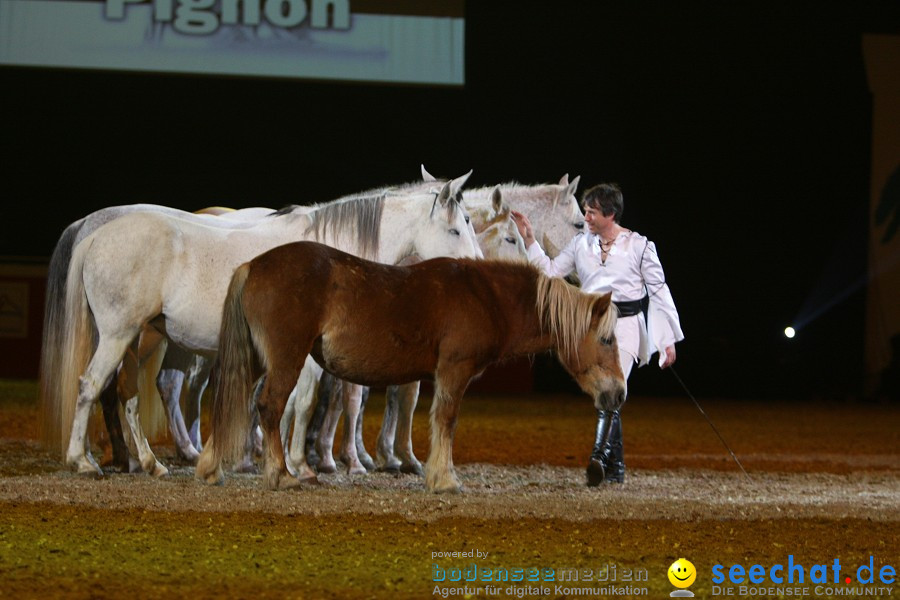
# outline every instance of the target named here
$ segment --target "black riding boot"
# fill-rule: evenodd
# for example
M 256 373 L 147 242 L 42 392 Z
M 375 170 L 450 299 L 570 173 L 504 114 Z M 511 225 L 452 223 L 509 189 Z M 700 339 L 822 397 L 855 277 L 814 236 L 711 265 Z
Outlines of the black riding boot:
M 619 411 L 614 411 L 612 418 L 612 425 L 607 445 L 606 454 L 607 459 L 605 463 L 606 482 L 623 483 L 625 472 L 623 441 L 621 420 Z
M 594 487 L 603 482 L 616 483 L 624 483 L 624 470 L 625 470 L 620 416 L 618 411 L 605 411 L 599 410 L 597 428 L 596 439 L 587 471 L 587 486 Z

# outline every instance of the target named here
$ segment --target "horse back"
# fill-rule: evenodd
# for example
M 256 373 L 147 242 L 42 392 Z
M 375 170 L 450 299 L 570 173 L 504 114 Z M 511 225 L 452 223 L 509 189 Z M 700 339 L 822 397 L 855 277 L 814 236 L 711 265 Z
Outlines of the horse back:
M 470 261 L 438 258 L 407 267 L 397 267 L 370 262 L 317 243 L 300 242 L 278 247 L 253 260 L 244 295 L 248 323 L 257 330 L 266 332 L 269 358 L 297 344 L 297 340 L 313 340 L 312 354 L 323 367 L 338 376 L 359 383 L 379 385 L 432 378 L 440 360 L 450 357 L 478 364 L 496 359 L 498 343 L 495 339 L 496 322 L 492 319 L 491 304 L 469 266 Z

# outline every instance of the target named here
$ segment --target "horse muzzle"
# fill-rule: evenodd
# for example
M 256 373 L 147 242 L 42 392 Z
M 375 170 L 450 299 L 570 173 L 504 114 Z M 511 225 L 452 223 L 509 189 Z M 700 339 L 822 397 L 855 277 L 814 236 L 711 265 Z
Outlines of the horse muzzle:
M 624 403 L 626 398 L 626 390 L 624 385 L 617 381 L 614 383 L 603 387 L 594 397 L 594 405 L 598 410 L 611 411 L 619 410 Z

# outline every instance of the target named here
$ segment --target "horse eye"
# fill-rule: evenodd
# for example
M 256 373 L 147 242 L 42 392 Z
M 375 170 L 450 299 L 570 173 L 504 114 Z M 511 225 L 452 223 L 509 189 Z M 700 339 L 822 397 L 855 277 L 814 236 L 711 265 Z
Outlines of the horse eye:
M 601 343 L 606 346 L 610 346 L 613 342 L 612 338 L 603 337 L 605 338 L 601 338 Z
M 513 237 L 507 237 L 506 236 L 505 241 L 511 244 L 515 244 L 516 243 L 516 239 Z
M 467 214 L 465 217 L 465 221 L 468 225 L 470 222 L 470 218 Z
M 579 230 L 584 228 L 584 222 L 581 222 L 574 224 L 574 227 Z
M 454 228 L 452 228 L 449 230 L 449 234 L 450 233 L 453 235 L 459 236 L 460 234 L 459 230 Z

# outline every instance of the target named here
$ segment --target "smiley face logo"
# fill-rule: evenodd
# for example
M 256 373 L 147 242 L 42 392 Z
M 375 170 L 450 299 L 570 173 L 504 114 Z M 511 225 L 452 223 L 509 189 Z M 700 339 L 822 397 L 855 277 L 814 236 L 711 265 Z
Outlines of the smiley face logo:
M 686 588 L 693 584 L 696 579 L 697 572 L 693 564 L 689 561 L 683 558 L 678 558 L 669 568 L 667 573 L 670 583 L 677 588 Z

